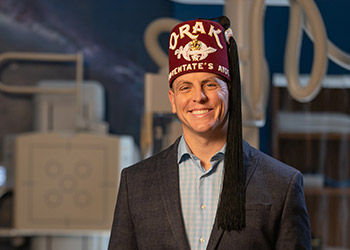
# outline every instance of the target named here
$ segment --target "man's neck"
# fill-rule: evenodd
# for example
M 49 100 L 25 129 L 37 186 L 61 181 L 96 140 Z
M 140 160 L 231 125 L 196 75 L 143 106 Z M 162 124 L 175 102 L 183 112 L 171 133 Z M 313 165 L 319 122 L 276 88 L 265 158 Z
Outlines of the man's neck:
M 184 133 L 184 138 L 188 146 L 193 154 L 200 159 L 202 167 L 204 167 L 206 170 L 210 168 L 211 165 L 210 162 L 211 157 L 223 147 L 226 142 L 226 134 L 215 135 L 207 136 L 195 135 L 191 134 L 191 135 Z

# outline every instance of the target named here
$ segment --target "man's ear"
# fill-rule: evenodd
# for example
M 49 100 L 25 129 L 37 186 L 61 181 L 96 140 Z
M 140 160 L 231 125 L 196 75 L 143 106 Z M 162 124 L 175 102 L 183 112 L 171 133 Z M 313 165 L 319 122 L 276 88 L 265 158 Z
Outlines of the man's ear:
M 173 91 L 174 90 L 169 90 L 168 93 L 169 100 L 171 105 L 172 110 L 172 114 L 173 112 L 175 115 L 176 111 L 175 100 L 174 94 L 175 95 Z

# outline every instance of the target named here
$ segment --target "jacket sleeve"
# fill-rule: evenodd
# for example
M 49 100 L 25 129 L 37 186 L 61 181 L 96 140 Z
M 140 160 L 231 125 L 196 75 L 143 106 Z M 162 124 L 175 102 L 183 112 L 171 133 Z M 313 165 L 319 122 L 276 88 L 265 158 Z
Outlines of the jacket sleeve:
M 138 250 L 133 223 L 129 209 L 128 194 L 127 181 L 127 177 L 125 169 L 123 169 L 121 175 L 120 183 L 115 211 L 111 233 L 109 241 L 108 250 Z
M 280 228 L 277 240 L 276 246 L 276 250 L 311 250 L 311 237 L 309 221 L 305 200 L 303 189 L 303 183 L 302 174 L 298 171 L 294 175 L 290 183 L 284 204 L 281 217 Z

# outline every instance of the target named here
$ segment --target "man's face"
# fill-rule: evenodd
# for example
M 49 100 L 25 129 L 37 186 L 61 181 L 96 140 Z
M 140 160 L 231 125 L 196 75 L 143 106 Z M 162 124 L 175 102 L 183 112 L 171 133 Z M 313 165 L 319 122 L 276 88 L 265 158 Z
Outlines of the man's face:
M 185 135 L 195 134 L 200 135 L 212 135 L 218 132 L 222 132 L 226 133 L 228 110 L 228 100 L 229 94 L 226 82 L 222 80 L 214 73 L 198 72 L 194 73 L 188 73 L 178 77 L 173 81 L 172 90 L 169 91 L 169 99 L 171 103 L 173 113 L 176 113 L 182 123 L 183 131 Z

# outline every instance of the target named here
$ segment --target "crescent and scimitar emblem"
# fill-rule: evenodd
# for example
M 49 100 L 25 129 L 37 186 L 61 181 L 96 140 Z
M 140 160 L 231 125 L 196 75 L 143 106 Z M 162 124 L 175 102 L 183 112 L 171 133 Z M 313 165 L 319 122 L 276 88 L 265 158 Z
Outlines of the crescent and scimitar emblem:
M 185 45 L 185 47 L 181 46 L 175 51 L 175 55 L 177 55 L 177 58 L 180 59 L 182 55 L 185 60 L 190 61 L 199 61 L 204 59 L 211 53 L 215 52 L 217 49 L 210 47 L 209 47 L 204 43 L 196 39 L 195 39 Z

